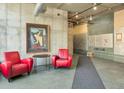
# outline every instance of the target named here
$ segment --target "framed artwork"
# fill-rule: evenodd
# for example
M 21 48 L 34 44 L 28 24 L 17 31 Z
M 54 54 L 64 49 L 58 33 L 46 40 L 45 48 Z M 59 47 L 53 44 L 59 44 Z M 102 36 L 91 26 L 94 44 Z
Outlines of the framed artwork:
M 122 33 L 116 33 L 116 41 L 122 41 Z
M 50 39 L 49 41 L 50 37 L 49 26 L 47 25 L 37 24 L 27 23 L 26 26 L 26 49 L 27 53 L 46 53 L 50 51 Z

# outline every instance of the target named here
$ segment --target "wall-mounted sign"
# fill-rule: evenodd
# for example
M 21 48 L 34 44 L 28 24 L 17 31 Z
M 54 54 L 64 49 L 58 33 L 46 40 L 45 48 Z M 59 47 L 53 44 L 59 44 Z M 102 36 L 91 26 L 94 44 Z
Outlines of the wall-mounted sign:
M 116 41 L 122 41 L 122 33 L 116 33 Z

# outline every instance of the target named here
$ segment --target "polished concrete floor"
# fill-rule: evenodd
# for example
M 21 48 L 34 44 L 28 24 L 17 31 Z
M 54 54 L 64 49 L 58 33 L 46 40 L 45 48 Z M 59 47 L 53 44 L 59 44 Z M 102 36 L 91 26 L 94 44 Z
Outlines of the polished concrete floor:
M 91 59 L 93 63 L 96 68 L 96 69 L 104 84 L 107 89 L 124 89 L 124 63 L 115 62 L 110 60 L 101 59 L 97 58 L 92 58 L 94 59 Z
M 75 55 L 73 57 L 73 65 L 72 67 L 68 69 L 67 67 L 67 69 L 63 68 L 55 69 L 52 67 L 51 66 L 50 70 L 46 70 L 46 68 L 42 67 L 37 68 L 37 71 L 33 71 L 29 76 L 26 74 L 25 75 L 13 78 L 11 83 L 7 83 L 9 82 L 0 74 L 0 89 L 71 89 L 72 87 L 72 85 L 75 73 L 77 63 L 78 59 L 78 57 L 79 56 Z
M 7 88 L 14 89 L 18 88 L 25 89 L 23 88 L 34 89 L 57 89 L 55 88 L 60 89 L 72 88 L 72 85 L 75 73 L 76 68 L 76 64 L 75 64 L 73 68 L 69 69 L 59 69 L 55 70 L 53 69 L 45 71 L 40 71 L 36 73 L 33 73 L 29 76 L 25 75 L 15 79 L 10 83 L 8 83 L 6 79 L 5 80 L 1 74 L 0 76 L 0 88 Z M 102 59 L 97 58 L 93 58 L 92 60 L 91 58 L 91 63 L 92 61 L 94 65 L 105 87 L 105 88 L 110 89 L 124 89 L 124 63 L 113 62 L 113 61 Z M 74 58 L 73 63 L 76 63 L 77 63 L 78 59 L 78 58 L 77 54 Z

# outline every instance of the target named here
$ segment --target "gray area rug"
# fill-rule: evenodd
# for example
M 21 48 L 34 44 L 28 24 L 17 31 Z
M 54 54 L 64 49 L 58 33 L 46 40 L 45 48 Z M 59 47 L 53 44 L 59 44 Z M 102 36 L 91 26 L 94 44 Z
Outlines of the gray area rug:
M 79 56 L 75 55 L 73 57 L 73 65 L 70 69 L 66 68 L 62 68 L 56 69 L 51 68 L 50 70 L 46 70 L 45 68 L 41 67 L 39 67 L 37 72 L 32 72 L 29 76 L 26 74 L 22 76 L 19 76 L 13 79 L 11 83 L 8 83 L 8 79 L 7 81 L 0 73 L 0 88 L 7 89 L 71 89 L 72 87 L 72 85 L 75 73 L 77 63 L 78 59 L 78 57 Z M 45 69 L 41 71 L 41 68 Z
M 76 70 L 74 79 L 72 87 L 74 89 L 104 89 L 105 88 L 98 74 L 97 73 L 97 72 L 93 64 L 87 56 L 80 56 L 79 59 L 77 66 L 77 69 Z

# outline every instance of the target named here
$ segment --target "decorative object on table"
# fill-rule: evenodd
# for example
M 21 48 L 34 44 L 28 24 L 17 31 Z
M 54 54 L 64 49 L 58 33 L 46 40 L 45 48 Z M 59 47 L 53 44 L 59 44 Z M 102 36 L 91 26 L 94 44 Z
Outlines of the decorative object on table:
M 52 64 L 54 67 L 55 68 L 62 67 L 66 67 L 70 68 L 72 64 L 72 57 L 73 56 L 69 55 L 68 49 L 59 49 L 59 54 L 57 55 L 53 55 L 52 58 Z
M 13 77 L 26 73 L 30 74 L 30 73 L 32 69 L 33 63 L 33 59 L 32 58 L 20 59 L 20 56 L 18 51 L 12 51 L 10 52 L 4 52 L 4 62 L 1 63 L 1 71 L 4 77 L 8 79 L 9 83 L 11 81 L 9 80 Z
M 49 41 L 50 37 L 49 26 L 48 25 L 44 25 L 38 24 L 27 23 L 26 26 L 26 34 L 27 32 L 26 36 L 27 34 L 26 38 L 27 52 L 28 53 L 42 53 L 40 52 L 44 53 L 45 51 L 45 53 L 50 51 L 50 39 Z

